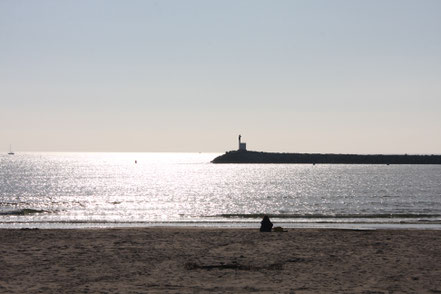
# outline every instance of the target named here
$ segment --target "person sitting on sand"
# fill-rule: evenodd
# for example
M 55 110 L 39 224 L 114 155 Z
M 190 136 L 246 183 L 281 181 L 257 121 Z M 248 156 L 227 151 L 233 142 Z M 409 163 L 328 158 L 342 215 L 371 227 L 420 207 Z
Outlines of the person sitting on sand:
M 273 225 L 268 216 L 266 214 L 263 218 L 263 220 L 261 222 L 260 232 L 271 232 Z

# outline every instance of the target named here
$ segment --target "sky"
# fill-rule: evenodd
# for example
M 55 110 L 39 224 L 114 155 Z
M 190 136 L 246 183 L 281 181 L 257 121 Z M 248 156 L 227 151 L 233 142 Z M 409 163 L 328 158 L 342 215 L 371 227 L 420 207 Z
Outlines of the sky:
M 200 0 L 129 1 L 43 0 L 38 1 L 0 0 L 0 150 L 8 150 L 11 143 L 15 151 L 168 152 L 220 152 L 237 149 L 237 137 L 240 133 L 249 150 L 263 151 L 384 154 L 441 154 L 441 0 L 291 0 L 287 1 L 233 0 L 212 1 Z

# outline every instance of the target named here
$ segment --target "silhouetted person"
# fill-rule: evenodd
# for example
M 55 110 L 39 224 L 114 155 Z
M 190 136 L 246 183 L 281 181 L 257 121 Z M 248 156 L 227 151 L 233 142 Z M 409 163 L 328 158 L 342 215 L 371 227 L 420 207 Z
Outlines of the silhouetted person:
M 266 214 L 263 218 L 263 220 L 261 222 L 260 232 L 271 232 L 273 225 L 268 216 Z

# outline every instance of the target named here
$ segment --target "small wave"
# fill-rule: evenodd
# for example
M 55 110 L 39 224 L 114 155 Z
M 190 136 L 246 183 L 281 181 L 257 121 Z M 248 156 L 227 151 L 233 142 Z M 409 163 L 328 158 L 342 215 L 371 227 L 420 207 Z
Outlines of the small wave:
M 356 218 L 358 219 L 363 218 L 368 219 L 372 218 L 389 219 L 393 218 L 408 219 L 431 218 L 441 218 L 441 214 L 420 214 L 398 213 L 394 214 L 388 213 L 383 214 L 325 214 L 266 214 L 272 218 L 295 219 L 351 219 Z M 223 214 L 211 216 L 208 217 L 238 218 L 262 218 L 265 214 L 256 214 Z
M 24 208 L 26 209 L 21 209 L 9 211 L 2 211 L 1 210 L 0 215 L 15 215 L 17 216 L 26 215 L 38 213 L 44 213 L 48 211 L 33 209 Z

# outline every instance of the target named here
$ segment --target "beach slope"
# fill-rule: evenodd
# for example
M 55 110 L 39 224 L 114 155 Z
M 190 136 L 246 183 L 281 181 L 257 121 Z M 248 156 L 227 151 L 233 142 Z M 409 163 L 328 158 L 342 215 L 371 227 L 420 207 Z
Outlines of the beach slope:
M 368 231 L 313 229 L 293 229 L 279 233 L 261 233 L 256 229 L 143 228 L 129 229 L 36 230 L 0 230 L 0 293 L 209 293 L 245 293 L 249 292 L 272 293 L 441 293 L 441 231 L 417 230 L 386 230 Z

